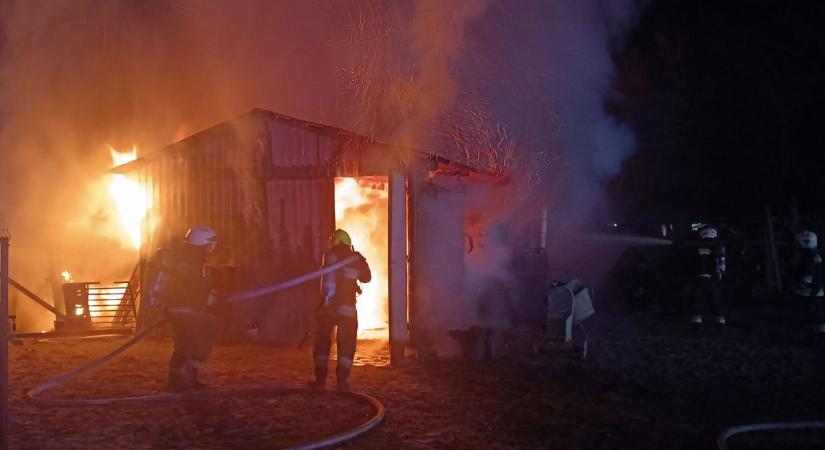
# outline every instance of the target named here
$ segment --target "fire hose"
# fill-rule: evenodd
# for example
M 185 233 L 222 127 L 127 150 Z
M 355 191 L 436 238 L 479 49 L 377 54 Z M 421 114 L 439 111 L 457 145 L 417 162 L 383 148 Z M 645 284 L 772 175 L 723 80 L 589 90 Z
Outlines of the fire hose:
M 127 342 L 109 353 L 84 365 L 58 375 L 29 389 L 25 395 L 36 405 L 43 407 L 65 407 L 98 406 L 127 403 L 172 401 L 204 396 L 213 397 L 248 397 L 259 398 L 266 395 L 300 394 L 321 395 L 334 395 L 351 398 L 366 402 L 374 408 L 375 412 L 367 421 L 352 429 L 329 437 L 290 448 L 289 450 L 309 450 L 335 445 L 354 438 L 369 431 L 381 422 L 385 414 L 385 409 L 382 403 L 372 396 L 357 392 L 283 386 L 208 390 L 188 393 L 163 393 L 135 396 L 108 398 L 82 399 L 42 399 L 40 395 L 73 379 L 83 373 L 105 364 L 133 346 L 153 331 L 166 323 L 168 319 L 164 318 L 152 324 L 134 336 Z M 229 297 L 228 301 L 248 299 L 291 287 L 331 272 L 355 260 L 355 256 L 320 270 L 264 288 L 239 294 Z
M 759 431 L 796 430 L 794 429 L 812 429 L 825 428 L 825 421 L 812 421 L 808 422 L 795 422 L 773 423 L 761 423 L 736 426 L 728 428 L 722 431 L 717 438 L 717 445 L 720 450 L 731 450 L 727 443 L 727 439 L 735 435 L 743 433 Z

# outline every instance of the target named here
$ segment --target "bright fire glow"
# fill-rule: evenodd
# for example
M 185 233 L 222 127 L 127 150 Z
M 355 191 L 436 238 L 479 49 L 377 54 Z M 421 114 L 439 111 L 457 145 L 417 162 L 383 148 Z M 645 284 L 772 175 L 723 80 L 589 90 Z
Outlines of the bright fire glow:
M 73 281 L 73 280 L 72 276 L 68 270 L 64 270 L 61 274 L 64 283 L 69 283 Z
M 139 183 L 121 174 L 114 174 L 109 186 L 109 193 L 116 205 L 122 225 L 131 243 L 135 249 L 139 249 L 141 242 L 141 232 L 143 221 L 150 206 L 149 201 L 144 190 Z M 132 150 L 127 152 L 120 152 L 109 146 L 114 167 L 130 162 L 137 158 L 137 149 L 134 145 Z
M 369 178 L 362 179 L 360 184 L 355 178 L 336 178 L 335 201 L 336 227 L 345 230 L 350 234 L 355 250 L 362 253 L 369 263 L 372 274 L 372 281 L 362 285 L 363 292 L 357 299 L 359 328 L 358 335 L 360 339 L 388 339 L 388 317 L 387 313 L 388 297 L 388 193 L 385 187 L 385 180 Z
M 108 325 L 107 321 L 112 319 L 113 315 L 117 312 L 127 286 L 125 283 L 113 283 L 97 285 L 89 289 L 88 297 L 90 318 L 92 318 L 93 324 L 97 324 L 97 320 L 102 320 L 99 325 Z

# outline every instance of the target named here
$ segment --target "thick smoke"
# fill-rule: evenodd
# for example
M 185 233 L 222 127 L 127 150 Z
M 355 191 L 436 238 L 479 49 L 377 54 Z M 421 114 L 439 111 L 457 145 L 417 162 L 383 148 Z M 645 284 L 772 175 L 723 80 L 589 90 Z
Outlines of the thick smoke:
M 459 83 L 455 78 L 453 67 L 459 60 L 459 54 L 463 49 L 465 28 L 481 15 L 486 8 L 486 1 L 478 0 L 459 2 L 443 2 L 439 0 L 419 0 L 415 8 L 410 34 L 412 50 L 415 60 L 413 67 L 414 92 L 408 115 L 402 122 L 402 126 L 397 133 L 398 141 L 403 147 L 416 148 L 429 144 L 428 131 L 432 129 L 434 121 L 443 116 L 453 108 Z
M 632 134 L 603 111 L 613 71 L 609 48 L 635 18 L 634 4 L 628 1 L 547 2 L 536 0 L 486 0 L 451 2 L 428 0 L 320 0 L 299 2 L 180 0 L 107 1 L 73 0 L 34 2 L 12 0 L 0 3 L 0 157 L 0 226 L 8 226 L 14 235 L 12 276 L 48 298 L 55 269 L 72 269 L 76 280 L 97 280 L 124 276 L 137 255 L 123 244 L 111 203 L 107 203 L 103 177 L 111 164 L 107 144 L 123 150 L 134 144 L 149 152 L 204 128 L 258 107 L 346 128 L 384 140 L 446 154 L 486 168 L 506 166 L 523 188 L 518 207 L 550 201 L 565 218 L 596 203 L 601 176 L 614 174 L 633 147 Z M 452 140 L 444 140 L 444 123 L 454 123 Z M 505 221 L 515 208 L 501 208 Z
M 491 2 L 485 12 L 467 27 L 462 53 L 453 66 L 460 83 L 456 102 L 441 125 L 447 124 L 446 137 L 438 150 L 442 154 L 496 173 L 501 167 L 511 177 L 509 197 L 505 202 L 489 197 L 482 208 L 469 207 L 477 222 L 474 226 L 464 225 L 479 245 L 464 258 L 464 291 L 459 294 L 444 289 L 445 305 L 449 296 L 461 295 L 462 314 L 444 310 L 443 326 L 461 328 L 475 325 L 500 330 L 513 330 L 539 316 L 542 290 L 519 287 L 532 274 L 543 272 L 541 259 L 518 254 L 514 248 L 527 252 L 535 251 L 538 233 L 535 225 L 545 207 L 548 211 L 548 245 L 546 249 L 551 276 L 566 279 L 577 276 L 593 287 L 601 282 L 622 249 L 574 239 L 611 218 L 603 188 L 604 182 L 620 172 L 624 160 L 635 150 L 634 132 L 606 112 L 606 104 L 615 94 L 612 89 L 614 67 L 610 52 L 622 43 L 622 36 L 637 19 L 642 5 L 631 1 L 599 1 L 557 2 L 525 1 Z M 442 353 L 456 350 L 455 345 L 438 338 L 433 345 Z M 534 233 L 536 239 L 524 239 Z
M 548 207 L 548 250 L 551 271 L 564 277 L 579 276 L 596 285 L 615 258 L 615 249 L 589 248 L 582 242 L 570 238 L 612 218 L 603 189 L 604 182 L 620 172 L 623 161 L 635 150 L 635 136 L 631 130 L 608 113 L 605 105 L 617 95 L 612 88 L 615 67 L 610 52 L 622 45 L 622 37 L 635 22 L 642 7 L 641 2 L 619 0 L 562 2 L 527 1 L 501 2 L 492 5 L 482 19 L 467 34 L 475 51 L 458 69 L 468 81 L 462 96 L 469 101 L 478 98 L 486 99 L 490 116 L 504 124 L 517 151 L 511 172 L 516 189 L 510 210 L 505 213 L 516 228 L 521 217 L 539 217 L 542 209 Z M 470 73 L 484 73 L 486 77 L 470 77 Z
M 611 85 L 615 68 L 611 56 L 611 50 L 621 45 L 623 33 L 635 22 L 640 9 L 637 2 L 630 0 L 594 0 L 571 2 L 549 2 L 537 0 L 495 2 L 467 33 L 467 50 L 457 67 L 462 84 L 457 112 L 467 111 L 469 106 L 484 106 L 494 120 L 505 125 L 510 139 L 516 143 L 518 177 L 533 176 L 528 181 L 533 188 L 533 194 L 552 201 L 557 194 L 546 191 L 559 190 L 578 207 L 592 197 L 605 178 L 618 174 L 623 160 L 634 151 L 635 141 L 632 131 L 606 112 L 605 103 L 615 95 Z

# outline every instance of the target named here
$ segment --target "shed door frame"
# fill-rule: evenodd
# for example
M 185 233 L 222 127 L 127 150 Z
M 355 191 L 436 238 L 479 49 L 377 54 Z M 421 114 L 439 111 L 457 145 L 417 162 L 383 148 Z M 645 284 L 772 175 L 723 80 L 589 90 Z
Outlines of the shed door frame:
M 405 345 L 408 341 L 408 283 L 407 206 L 407 180 L 404 174 L 398 171 L 391 171 L 389 175 L 389 212 L 388 229 L 389 276 L 388 317 L 391 364 L 397 365 L 403 362 Z

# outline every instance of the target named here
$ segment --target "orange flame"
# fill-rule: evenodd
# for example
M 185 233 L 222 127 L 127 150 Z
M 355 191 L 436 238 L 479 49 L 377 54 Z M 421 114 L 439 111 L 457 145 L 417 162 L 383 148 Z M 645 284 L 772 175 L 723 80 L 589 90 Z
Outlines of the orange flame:
M 64 283 L 70 283 L 73 281 L 73 277 L 72 276 L 68 270 L 64 270 L 61 274 Z
M 355 178 L 336 178 L 335 201 L 336 227 L 346 230 L 351 237 L 354 248 L 365 256 L 370 266 L 372 274 L 372 281 L 362 285 L 362 293 L 357 300 L 359 324 L 358 338 L 388 339 L 387 327 L 388 321 L 387 311 L 388 299 L 388 191 L 384 189 L 385 181 L 371 178 L 363 179 L 361 185 Z
M 150 205 L 145 191 L 139 183 L 121 174 L 114 174 L 109 186 L 109 193 L 116 205 L 120 218 L 121 223 L 131 244 L 135 249 L 139 249 L 141 244 L 141 228 Z M 109 147 L 114 167 L 124 164 L 137 159 L 137 147 L 133 146 L 132 151 L 120 152 L 113 148 Z

